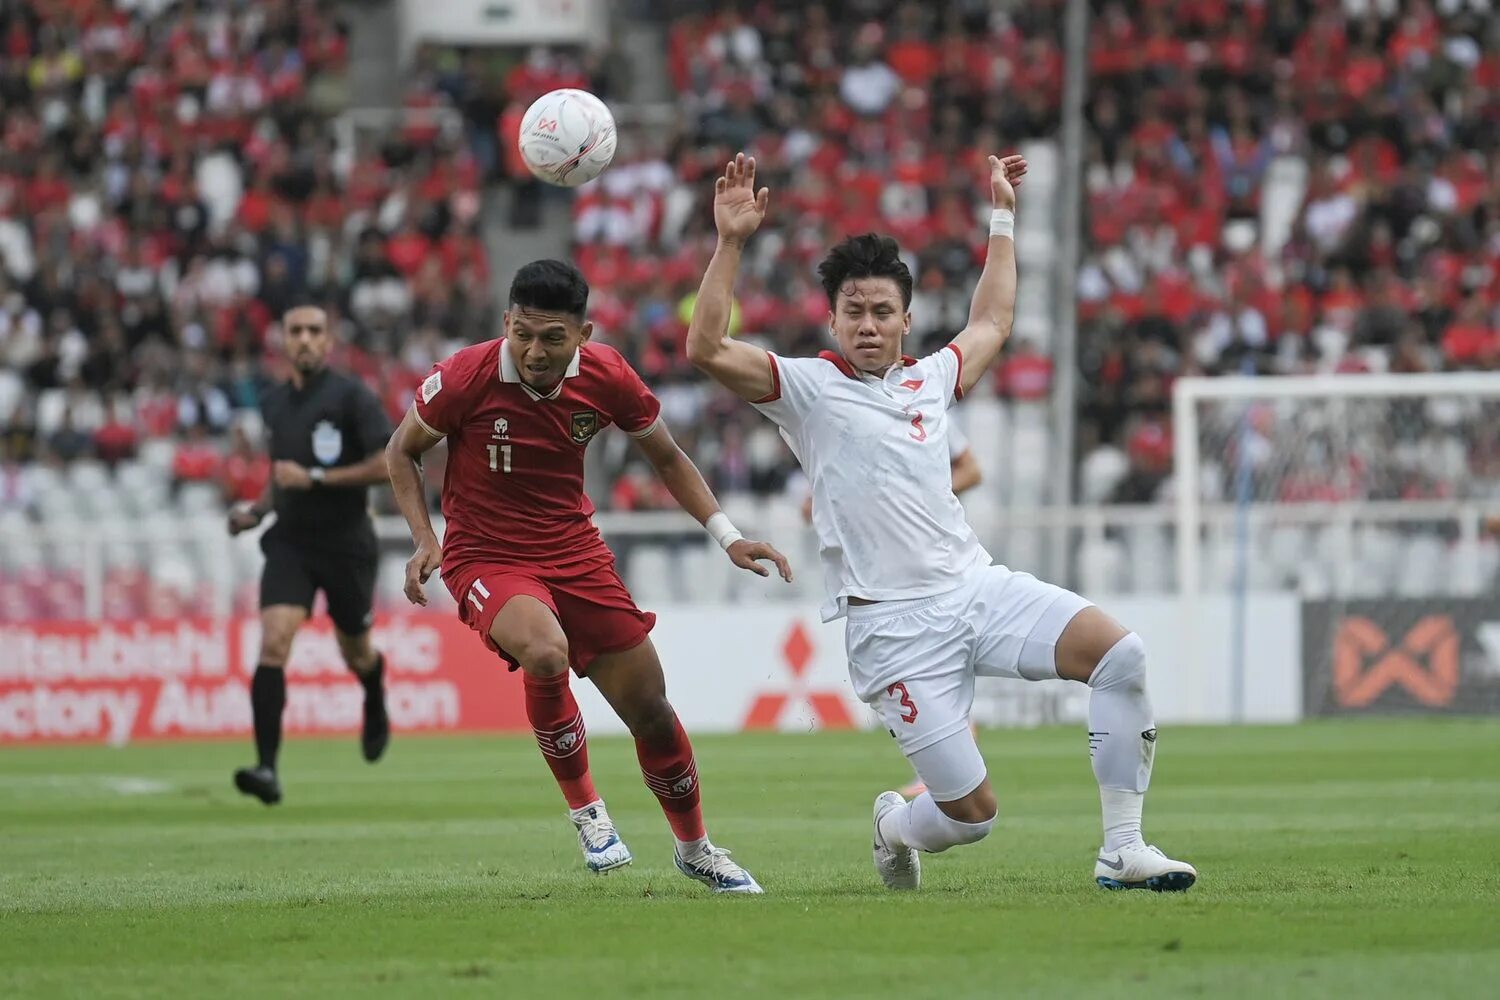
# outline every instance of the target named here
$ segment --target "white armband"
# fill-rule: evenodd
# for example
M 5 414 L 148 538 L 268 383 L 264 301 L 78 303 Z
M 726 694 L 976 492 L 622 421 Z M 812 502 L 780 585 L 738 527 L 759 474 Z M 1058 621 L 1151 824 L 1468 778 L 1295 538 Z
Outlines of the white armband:
M 726 550 L 735 542 L 743 538 L 742 533 L 737 530 L 726 514 L 720 511 L 711 515 L 704 526 L 707 531 L 721 547 Z
M 989 233 L 991 238 L 1001 236 L 1014 240 L 1015 216 L 1013 210 L 997 208 L 992 211 L 990 220 Z

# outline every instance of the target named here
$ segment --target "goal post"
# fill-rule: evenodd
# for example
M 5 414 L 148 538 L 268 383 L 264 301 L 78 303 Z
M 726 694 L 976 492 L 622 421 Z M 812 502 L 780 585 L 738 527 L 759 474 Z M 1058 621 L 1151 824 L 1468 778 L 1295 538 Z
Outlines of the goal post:
M 1500 372 L 1183 377 L 1173 389 L 1176 580 L 1186 646 L 1191 655 L 1228 664 L 1228 671 L 1198 671 L 1200 686 L 1211 675 L 1227 676 L 1227 691 L 1198 690 L 1193 699 L 1238 722 L 1254 695 L 1253 655 L 1266 602 L 1295 599 L 1299 606 L 1303 715 L 1359 710 L 1489 710 L 1500 702 L 1499 665 L 1485 655 L 1484 642 L 1500 645 L 1496 582 L 1500 553 L 1492 529 L 1500 515 Z M 1203 613 L 1210 603 L 1228 598 L 1229 620 Z

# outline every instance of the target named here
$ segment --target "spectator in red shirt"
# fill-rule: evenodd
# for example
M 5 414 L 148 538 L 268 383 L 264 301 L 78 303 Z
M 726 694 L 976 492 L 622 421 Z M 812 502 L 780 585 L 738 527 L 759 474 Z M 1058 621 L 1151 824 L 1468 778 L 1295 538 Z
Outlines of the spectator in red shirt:
M 241 502 L 254 503 L 262 497 L 270 478 L 271 468 L 269 457 L 252 443 L 244 425 L 240 422 L 231 429 L 230 447 L 222 466 L 222 484 L 226 506 Z
M 1470 296 L 1463 302 L 1455 319 L 1443 334 L 1442 347 L 1445 357 L 1453 366 L 1491 368 L 1500 360 L 1500 330 L 1492 317 L 1486 315 L 1486 305 L 1478 294 Z

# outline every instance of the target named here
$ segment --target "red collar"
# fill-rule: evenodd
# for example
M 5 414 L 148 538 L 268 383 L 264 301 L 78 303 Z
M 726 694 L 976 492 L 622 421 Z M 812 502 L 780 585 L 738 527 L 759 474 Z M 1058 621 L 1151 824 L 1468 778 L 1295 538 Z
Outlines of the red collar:
M 841 355 L 835 352 L 825 350 L 819 352 L 818 356 L 834 364 L 846 377 L 857 380 L 861 377 L 860 373 Z M 903 354 L 900 359 L 901 364 L 908 367 L 917 364 L 917 359 Z

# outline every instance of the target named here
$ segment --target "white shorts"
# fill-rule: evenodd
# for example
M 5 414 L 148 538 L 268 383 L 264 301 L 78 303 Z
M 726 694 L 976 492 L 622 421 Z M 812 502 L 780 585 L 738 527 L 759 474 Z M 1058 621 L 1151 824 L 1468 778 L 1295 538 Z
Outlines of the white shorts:
M 856 694 L 878 711 L 884 724 L 908 756 L 966 728 L 972 706 L 975 675 L 1040 680 L 1057 678 L 1055 647 L 1069 621 L 1092 603 L 1075 593 L 997 564 L 974 573 L 957 589 L 937 597 L 849 606 L 845 636 L 850 676 Z

